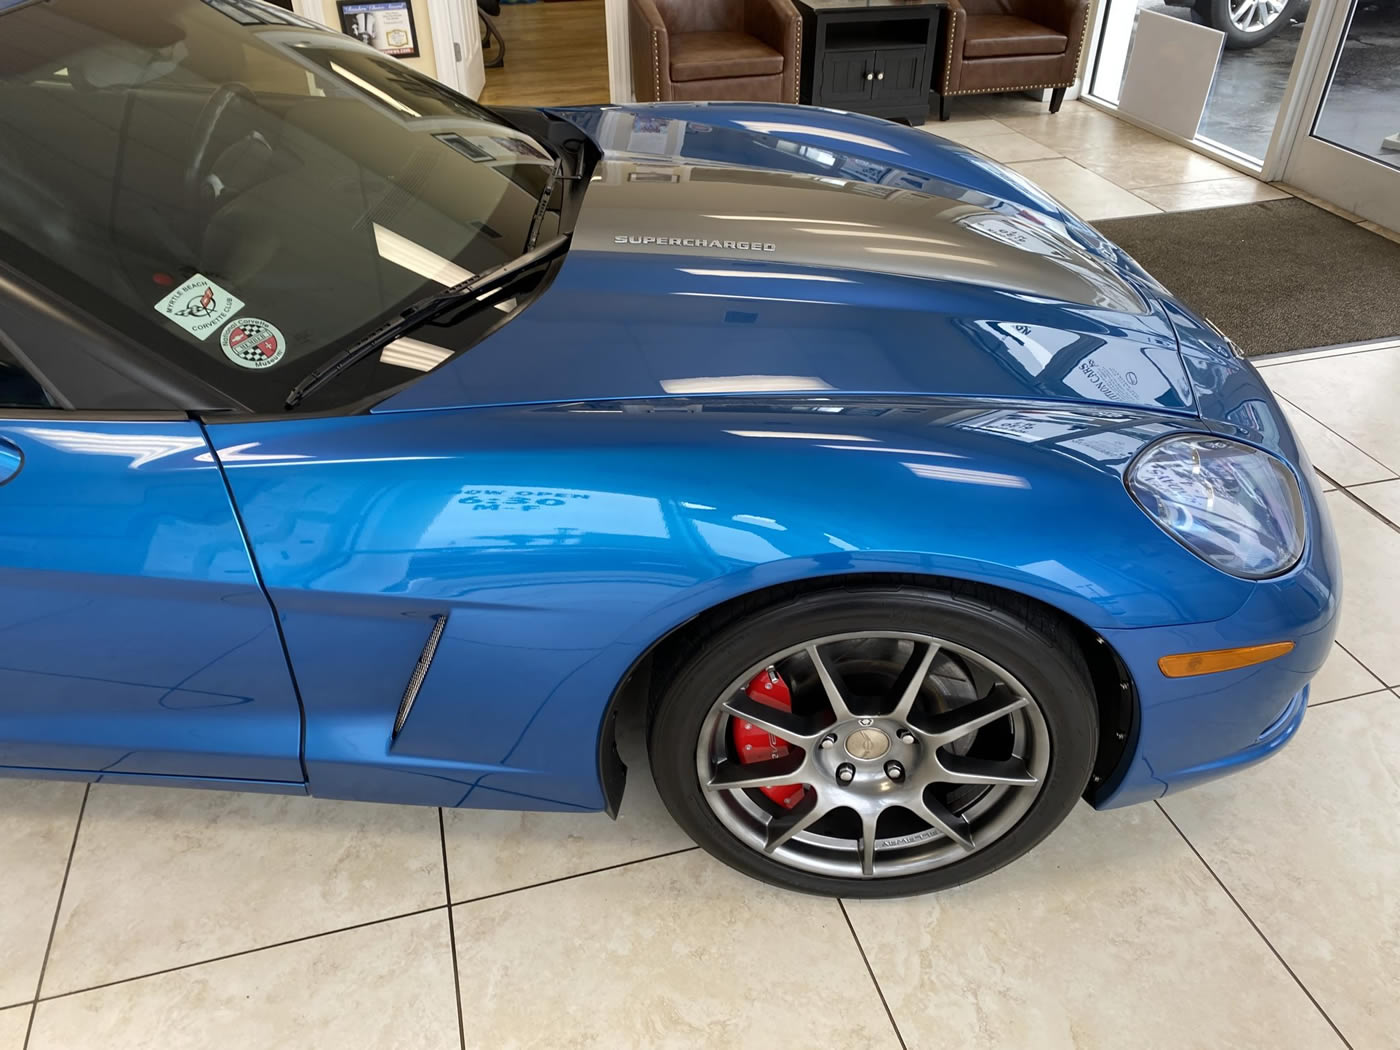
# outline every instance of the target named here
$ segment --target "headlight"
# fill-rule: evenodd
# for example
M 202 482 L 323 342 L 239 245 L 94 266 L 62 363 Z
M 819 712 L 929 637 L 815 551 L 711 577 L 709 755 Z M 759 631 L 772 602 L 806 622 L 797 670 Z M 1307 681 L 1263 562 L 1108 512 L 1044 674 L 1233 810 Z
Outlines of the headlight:
M 1239 442 L 1202 435 L 1168 438 L 1145 449 L 1128 469 L 1127 485 L 1134 498 L 1162 528 L 1203 559 L 1227 573 L 1249 579 L 1260 579 L 1284 573 L 1298 561 L 1304 548 L 1304 510 L 1294 473 L 1276 457 Z

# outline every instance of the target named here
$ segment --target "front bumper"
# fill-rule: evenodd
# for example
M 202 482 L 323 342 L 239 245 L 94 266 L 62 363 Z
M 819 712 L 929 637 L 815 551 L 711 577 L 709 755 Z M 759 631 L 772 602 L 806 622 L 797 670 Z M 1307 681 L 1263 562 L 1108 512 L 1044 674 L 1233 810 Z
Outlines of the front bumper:
M 1090 799 L 1098 809 L 1143 802 L 1215 778 L 1267 757 L 1286 743 L 1299 728 L 1306 710 L 1309 683 L 1331 653 L 1340 602 L 1340 573 L 1336 544 L 1324 512 L 1315 514 L 1313 535 L 1304 561 L 1284 578 L 1258 583 L 1245 603 L 1234 615 L 1215 622 L 1100 632 L 1129 670 L 1138 699 L 1137 725 L 1122 763 Z M 1287 640 L 1296 646 L 1285 656 L 1249 668 L 1185 678 L 1167 678 L 1156 663 L 1165 654 L 1215 650 Z

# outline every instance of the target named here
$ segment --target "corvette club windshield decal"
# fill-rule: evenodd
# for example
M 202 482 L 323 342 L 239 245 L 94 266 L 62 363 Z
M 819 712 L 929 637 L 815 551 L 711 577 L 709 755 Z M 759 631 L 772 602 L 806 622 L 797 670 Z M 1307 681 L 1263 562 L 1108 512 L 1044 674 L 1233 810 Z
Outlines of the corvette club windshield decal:
M 726 240 L 703 238 L 686 238 L 630 235 L 619 234 L 614 236 L 614 243 L 618 245 L 651 246 L 668 246 L 692 248 L 713 248 L 737 251 L 772 252 L 777 251 L 776 244 L 767 242 Z
M 245 306 L 244 302 L 201 274 L 195 274 L 155 305 L 155 310 L 200 340 L 208 339 L 238 310 Z

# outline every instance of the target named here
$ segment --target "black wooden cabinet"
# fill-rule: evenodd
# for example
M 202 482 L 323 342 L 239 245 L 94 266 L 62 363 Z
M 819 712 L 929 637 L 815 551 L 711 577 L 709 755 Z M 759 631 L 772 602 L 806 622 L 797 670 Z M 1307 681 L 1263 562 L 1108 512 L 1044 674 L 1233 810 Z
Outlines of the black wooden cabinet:
M 861 109 L 873 99 L 873 72 L 876 62 L 876 53 L 872 51 L 829 51 L 824 54 L 820 71 L 821 92 L 819 101 L 814 103 L 850 109 Z
M 929 92 L 945 4 L 912 2 L 905 0 L 794 0 L 803 18 L 803 78 L 801 102 L 850 110 L 922 124 L 929 114 Z

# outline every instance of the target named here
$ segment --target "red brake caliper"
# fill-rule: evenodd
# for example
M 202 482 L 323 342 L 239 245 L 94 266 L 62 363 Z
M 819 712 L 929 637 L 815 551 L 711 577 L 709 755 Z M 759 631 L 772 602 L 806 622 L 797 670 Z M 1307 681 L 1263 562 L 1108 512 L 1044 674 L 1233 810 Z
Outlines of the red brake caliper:
M 738 717 L 732 719 L 732 731 L 735 748 L 740 762 L 746 764 L 780 758 L 789 754 L 790 744 Z M 754 701 L 787 712 L 792 710 L 790 689 L 774 667 L 770 666 L 752 679 L 746 687 L 746 695 Z M 801 802 L 806 788 L 800 784 L 778 785 L 758 789 L 775 802 L 789 809 Z

